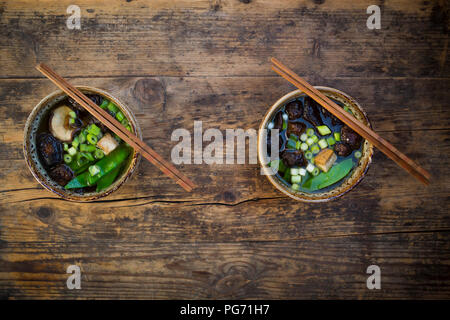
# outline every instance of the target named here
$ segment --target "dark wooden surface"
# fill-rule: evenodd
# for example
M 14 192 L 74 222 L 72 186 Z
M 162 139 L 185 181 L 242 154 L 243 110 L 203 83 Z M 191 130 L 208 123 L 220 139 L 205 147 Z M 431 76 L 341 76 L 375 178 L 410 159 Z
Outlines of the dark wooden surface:
M 66 9 L 73 1 L 21 1 L 0 1 L 0 249 L 0 297 L 12 299 L 31 298 L 192 298 L 265 298 L 269 299 L 328 298 L 450 298 L 450 223 L 449 206 L 450 142 L 448 37 L 449 10 L 447 1 L 280 1 L 263 0 L 134 1 L 76 1 L 82 11 L 81 31 L 66 29 Z M 185 165 L 180 168 L 201 187 L 188 194 L 143 160 L 135 177 L 113 195 L 95 203 L 73 204 L 59 199 L 39 186 L 27 169 L 21 152 L 24 123 L 34 104 L 56 88 L 33 68 L 39 62 L 45 62 L 73 83 L 98 87 L 113 93 L 134 110 L 142 128 L 145 141 L 168 159 L 174 142 L 167 142 L 173 130 L 182 127 L 192 130 L 194 120 L 203 120 L 203 128 L 257 128 L 269 105 L 294 88 L 270 71 L 269 57 L 276 56 L 315 85 L 332 86 L 350 94 L 366 109 L 374 129 L 433 174 L 431 186 L 422 186 L 377 150 L 370 171 L 358 187 L 340 200 L 324 204 L 296 203 L 275 190 L 255 165 Z M 66 289 L 66 267 L 77 263 L 82 269 L 82 290 Z M 366 7 L 378 3 L 382 10 L 382 30 L 366 29 Z M 365 269 L 372 264 L 380 265 L 382 290 L 367 290 Z

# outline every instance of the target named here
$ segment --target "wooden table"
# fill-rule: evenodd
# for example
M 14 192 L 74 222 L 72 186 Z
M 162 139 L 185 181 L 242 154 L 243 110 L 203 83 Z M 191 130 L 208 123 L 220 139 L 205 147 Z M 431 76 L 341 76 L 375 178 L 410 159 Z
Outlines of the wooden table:
M 0 1 L 0 297 L 12 299 L 29 298 L 125 298 L 166 299 L 255 298 L 273 299 L 328 298 L 450 298 L 450 219 L 449 210 L 450 122 L 449 109 L 450 69 L 448 61 L 449 10 L 447 1 L 289 1 L 256 0 L 134 1 L 18 1 Z M 313 84 L 335 87 L 351 95 L 366 109 L 374 129 L 433 174 L 431 186 L 424 187 L 376 150 L 369 172 L 357 188 L 339 200 L 323 204 L 305 204 L 291 200 L 273 188 L 265 177 L 260 175 L 258 165 L 185 165 L 180 168 L 200 186 L 193 193 L 186 193 L 145 160 L 140 163 L 137 174 L 115 194 L 94 203 L 73 203 L 64 201 L 42 188 L 27 169 L 22 153 L 23 127 L 32 108 L 56 87 L 33 68 L 39 62 L 46 62 L 74 84 L 100 87 L 116 95 L 136 113 L 145 141 L 168 160 L 174 143 L 169 138 L 175 128 L 193 129 L 194 120 L 203 120 L 203 129 L 257 128 L 269 105 L 294 88 L 270 70 L 269 58 L 275 56 Z M 66 8 L 73 3 L 81 7 L 81 30 L 68 30 Z M 369 30 L 366 26 L 368 5 L 381 5 L 381 30 Z M 366 289 L 367 267 L 374 264 L 381 268 L 381 290 Z M 81 290 L 68 290 L 66 268 L 75 264 L 81 267 Z

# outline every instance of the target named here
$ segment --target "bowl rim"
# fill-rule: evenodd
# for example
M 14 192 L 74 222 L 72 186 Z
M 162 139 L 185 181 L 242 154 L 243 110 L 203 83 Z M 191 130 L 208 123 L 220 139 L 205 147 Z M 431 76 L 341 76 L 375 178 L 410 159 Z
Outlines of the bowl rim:
M 80 202 L 90 202 L 108 196 L 120 188 L 132 175 L 135 171 L 140 161 L 140 154 L 133 149 L 134 153 L 127 170 L 120 179 L 115 181 L 110 187 L 100 192 L 90 192 L 86 196 L 63 192 L 54 188 L 50 185 L 46 183 L 46 179 L 39 171 L 34 161 L 31 156 L 30 149 L 31 142 L 29 139 L 32 125 L 41 109 L 56 99 L 67 94 L 60 90 L 55 90 L 43 98 L 34 106 L 27 119 L 25 125 L 23 139 L 23 152 L 27 166 L 38 183 L 42 185 L 46 189 L 64 199 L 69 201 Z M 128 106 L 110 93 L 96 87 L 81 85 L 74 86 L 84 93 L 84 92 L 102 95 L 109 100 L 114 102 L 125 115 L 129 121 L 133 130 L 140 139 L 142 139 L 142 135 L 140 127 L 134 114 Z
M 257 147 L 258 159 L 259 164 L 268 180 L 275 188 L 291 198 L 292 198 L 298 201 L 310 203 L 327 202 L 341 197 L 357 186 L 365 176 L 369 168 L 372 161 L 373 151 L 373 146 L 369 141 L 365 140 L 368 145 L 366 154 L 363 158 L 366 160 L 362 172 L 358 178 L 337 194 L 325 197 L 311 197 L 298 193 L 292 193 L 285 187 L 281 185 L 275 175 L 270 175 L 270 170 L 267 164 L 264 164 L 264 155 L 262 151 L 263 145 L 263 129 L 265 129 L 269 120 L 278 108 L 288 101 L 305 93 L 301 89 L 296 89 L 284 95 L 280 98 L 269 108 L 259 126 Z M 357 107 L 362 114 L 366 121 L 368 126 L 371 127 L 369 119 L 365 111 L 356 100 L 346 93 L 335 88 L 323 86 L 315 86 L 313 87 L 321 91 L 328 91 L 342 96 L 352 104 Z M 319 193 L 311 193 L 311 195 L 316 195 Z

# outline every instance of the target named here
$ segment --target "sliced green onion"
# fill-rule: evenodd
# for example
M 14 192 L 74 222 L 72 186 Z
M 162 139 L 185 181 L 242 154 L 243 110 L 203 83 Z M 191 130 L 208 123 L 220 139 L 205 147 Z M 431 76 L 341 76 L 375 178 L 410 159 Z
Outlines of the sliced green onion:
M 64 151 L 68 151 L 69 147 L 67 143 L 63 143 L 63 147 Z
M 306 141 L 306 143 L 308 146 L 312 146 L 310 145 L 314 144 L 314 140 L 312 138 L 308 138 Z
M 304 133 L 300 136 L 300 140 L 304 142 L 307 140 L 308 136 L 306 133 Z
M 316 127 L 320 134 L 323 136 L 327 135 L 331 133 L 331 130 L 325 125 L 321 125 L 323 126 L 318 126 Z
M 320 172 L 319 168 L 315 167 L 313 171 L 311 172 L 313 176 L 317 176 Z
M 81 155 L 90 161 L 94 161 L 95 160 L 92 154 L 87 152 L 83 152 L 82 154 L 81 152 Z
M 327 141 L 324 139 L 320 139 L 318 143 L 321 149 L 324 149 L 328 147 Z
M 288 119 L 288 115 L 284 113 L 283 112 L 282 117 L 286 122 Z
M 64 157 L 64 161 L 67 165 L 68 164 L 72 162 L 72 156 L 69 154 L 65 154 Z
M 96 136 L 101 132 L 101 130 L 97 125 L 93 124 L 91 124 L 88 128 L 87 130 L 89 134 L 90 133 Z
M 312 173 L 315 168 L 315 166 L 313 164 L 309 163 L 306 168 L 307 171 L 311 173 Z
M 299 171 L 299 175 L 301 176 L 305 176 L 307 171 L 306 170 L 305 168 L 300 168 Z
M 123 120 L 121 122 L 122 125 L 126 126 L 130 123 L 129 122 L 127 118 L 123 118 Z
M 272 122 L 270 122 L 267 127 L 269 130 L 274 128 L 274 123 Z
M 301 146 L 302 142 L 301 144 L 301 141 L 297 141 L 296 144 L 296 149 L 299 150 Z
M 345 105 L 343 108 L 344 110 L 353 115 L 353 113 L 348 106 Z
M 283 121 L 283 123 L 282 130 L 286 130 L 287 128 L 287 121 Z
M 100 171 L 100 167 L 97 165 L 94 165 L 90 166 L 88 170 L 90 171 L 88 172 L 92 175 L 90 176 L 93 176 L 99 173 Z
M 105 99 L 103 99 L 102 104 L 101 102 L 100 106 L 102 109 L 106 109 L 109 103 L 109 101 Z
M 72 147 L 67 150 L 69 154 L 69 155 L 74 156 L 77 152 L 76 148 L 72 146 Z
M 299 174 L 299 169 L 297 168 L 290 168 L 290 172 L 291 176 L 295 176 Z
M 69 114 L 70 117 L 75 119 L 77 117 L 75 112 L 74 111 L 70 111 Z
M 307 143 L 301 143 L 300 148 L 303 152 L 304 151 L 308 150 L 309 147 Z
M 320 140 L 319 139 L 316 135 L 312 135 L 314 136 L 311 136 L 311 140 L 312 139 L 314 143 L 316 143 Z
M 119 110 L 119 109 L 113 102 L 109 102 L 107 106 L 107 109 L 114 113 L 115 115 Z
M 331 137 L 328 137 L 326 141 L 327 141 L 328 145 L 331 146 L 335 144 L 336 142 L 334 138 L 330 136 Z
M 314 154 L 316 154 L 320 152 L 320 149 L 318 145 L 317 144 L 313 144 L 315 145 L 311 146 L 311 152 Z
M 76 148 L 74 149 L 78 148 L 79 144 L 79 140 L 78 136 L 74 138 L 72 142 L 72 147 Z
M 98 141 L 98 140 L 97 136 L 90 133 L 87 136 L 87 140 L 90 144 L 95 145 Z
M 93 152 L 97 149 L 96 148 L 94 145 L 82 144 L 80 146 L 80 151 L 83 152 Z
M 299 175 L 294 175 L 296 176 L 291 176 L 291 181 L 293 184 L 297 184 L 301 182 L 301 176 Z
M 361 158 L 362 154 L 360 151 L 356 151 L 354 154 L 354 157 L 358 159 Z
M 310 151 L 306 151 L 305 153 L 305 157 L 307 160 L 311 160 L 313 157 L 313 153 Z
M 295 141 L 299 141 L 298 137 L 296 137 L 298 136 L 294 134 L 290 134 L 289 138 Z
M 306 131 L 306 134 L 309 136 L 313 136 L 314 134 L 314 129 L 310 128 L 309 127 Z
M 82 132 L 78 135 L 78 136 L 79 143 L 83 143 L 86 142 L 86 133 Z
M 341 140 L 341 136 L 339 132 L 334 132 L 334 138 L 336 141 L 340 141 Z
M 292 184 L 291 188 L 295 191 L 298 191 L 300 188 L 301 187 L 297 184 Z
M 74 124 L 75 122 L 75 118 L 70 118 L 69 120 L 69 124 Z

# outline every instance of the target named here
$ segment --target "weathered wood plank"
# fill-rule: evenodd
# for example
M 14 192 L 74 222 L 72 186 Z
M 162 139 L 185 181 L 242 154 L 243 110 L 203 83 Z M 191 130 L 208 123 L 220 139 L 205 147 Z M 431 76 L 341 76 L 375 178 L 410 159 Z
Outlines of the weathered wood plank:
M 19 1 L 1 1 L 0 6 L 0 73 L 1 77 L 37 77 L 34 64 L 45 61 L 65 75 L 81 76 L 130 75 L 220 76 L 225 75 L 272 75 L 268 60 L 273 55 L 289 64 L 302 75 L 327 78 L 337 76 L 360 77 L 400 76 L 411 77 L 449 77 L 448 52 L 448 1 L 390 1 L 382 4 L 382 30 L 368 30 L 366 8 L 374 2 L 360 1 L 253 1 L 243 2 L 236 0 L 206 1 L 109 1 L 107 6 L 102 3 L 84 0 L 76 2 L 82 10 L 82 30 L 70 30 L 65 26 L 68 15 L 66 9 L 73 1 L 40 1 L 38 6 L 33 0 Z
M 91 242 L 63 243 L 21 243 L 9 242 L 0 246 L 0 297 L 49 299 L 54 298 L 103 298 L 188 299 L 233 298 L 260 299 L 315 299 L 319 298 L 360 299 L 449 298 L 450 288 L 448 284 L 449 260 L 449 232 L 436 232 L 346 237 L 335 237 L 313 240 L 282 242 L 206 243 L 177 243 L 163 244 L 158 242 L 146 243 L 131 242 L 118 244 L 112 241 L 98 241 L 94 247 Z M 66 268 L 72 264 L 80 265 L 82 274 L 81 290 L 67 290 L 66 285 Z M 381 268 L 381 290 L 368 290 L 366 286 L 366 268 L 374 263 Z
M 201 185 L 190 195 L 170 184 L 149 164 L 142 163 L 137 176 L 114 195 L 104 201 L 85 204 L 76 204 L 57 199 L 33 182 L 30 189 L 2 191 L 0 225 L 5 226 L 1 232 L 1 239 L 9 241 L 80 241 L 84 239 L 112 239 L 125 242 L 136 239 L 144 241 L 228 241 L 298 239 L 335 235 L 426 230 L 441 230 L 450 228 L 450 221 L 448 196 L 450 187 L 448 176 L 449 158 L 448 131 L 433 131 L 392 133 L 386 137 L 397 144 L 408 137 L 414 140 L 405 151 L 425 160 L 431 166 L 433 175 L 432 184 L 426 188 L 416 182 L 383 155 L 376 153 L 372 167 L 358 187 L 340 200 L 324 204 L 302 204 L 283 196 L 270 185 L 264 176 L 259 175 L 257 166 L 221 166 L 211 167 L 203 165 L 201 170 L 195 166 L 185 166 L 185 172 Z M 7 188 L 15 180 L 20 184 L 23 179 L 32 180 L 23 163 L 12 162 L 11 166 L 16 165 L 23 170 L 14 169 L 1 180 Z M 427 145 L 420 141 L 432 141 L 442 148 L 437 152 L 434 144 Z

